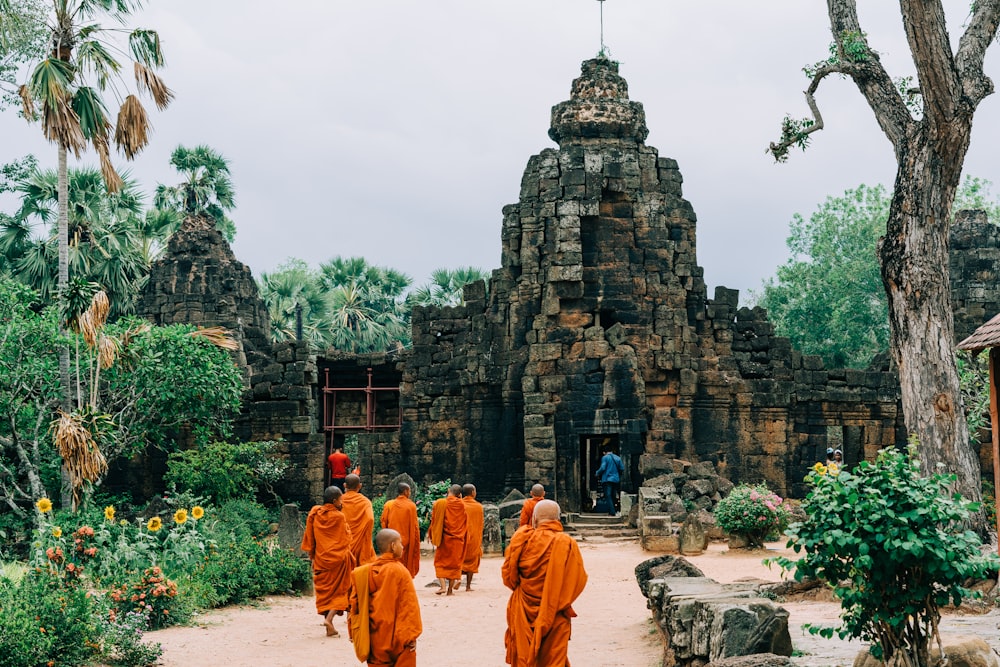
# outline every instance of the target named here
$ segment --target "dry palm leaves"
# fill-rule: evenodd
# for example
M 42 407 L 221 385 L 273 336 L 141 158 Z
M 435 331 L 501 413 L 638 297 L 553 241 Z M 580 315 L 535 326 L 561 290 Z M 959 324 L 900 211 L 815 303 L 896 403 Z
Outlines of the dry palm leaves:
M 75 496 L 85 483 L 93 483 L 108 471 L 107 463 L 96 442 L 91 431 L 85 423 L 87 417 L 79 413 L 67 413 L 60 410 L 57 418 L 52 424 L 55 443 L 66 467 Z
M 239 342 L 233 337 L 230 331 L 222 327 L 216 326 L 214 327 L 200 327 L 196 330 L 190 333 L 191 336 L 203 337 L 213 344 L 220 348 L 232 351 L 238 350 L 240 346 Z
M 111 336 L 100 335 L 97 344 L 97 358 L 101 369 L 109 369 L 114 363 L 121 349 L 120 342 Z
M 128 95 L 121 107 L 118 115 L 115 136 L 115 143 L 130 161 L 148 142 L 147 132 L 150 127 L 146 111 L 135 95 Z
M 110 159 L 110 153 L 107 135 L 95 135 L 92 140 L 92 143 L 99 156 L 100 162 L 100 170 L 108 192 L 113 193 L 119 192 L 123 186 L 123 180 L 114 167 Z
M 134 70 L 137 86 L 148 90 L 158 109 L 162 110 L 165 109 L 173 97 L 173 93 L 165 84 L 160 77 L 153 72 L 151 68 L 147 67 L 138 61 L 134 61 Z

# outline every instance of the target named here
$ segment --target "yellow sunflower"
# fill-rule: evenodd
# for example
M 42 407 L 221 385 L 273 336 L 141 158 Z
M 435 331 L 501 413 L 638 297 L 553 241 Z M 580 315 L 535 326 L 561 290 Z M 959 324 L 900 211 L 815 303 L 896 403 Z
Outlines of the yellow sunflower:
M 187 510 L 182 508 L 177 510 L 174 514 L 173 518 L 175 523 L 179 525 L 185 523 L 188 519 L 188 515 Z
M 43 497 L 36 502 L 36 507 L 40 512 L 45 513 L 52 511 L 52 505 L 51 501 L 47 497 Z
M 822 462 L 817 462 L 812 468 L 814 472 L 821 476 L 825 476 L 827 472 L 827 468 Z
M 116 511 L 113 505 L 109 505 L 104 508 L 104 516 L 107 521 L 112 522 L 115 520 L 115 513 Z
M 153 516 L 147 523 L 146 528 L 151 532 L 155 532 L 159 531 L 162 527 L 162 520 L 157 516 Z
M 52 530 L 52 536 L 56 538 L 60 538 L 62 535 L 62 531 L 60 527 L 54 527 Z
M 205 511 L 201 506 L 192 506 L 191 513 L 191 517 L 196 520 L 200 520 L 204 515 Z

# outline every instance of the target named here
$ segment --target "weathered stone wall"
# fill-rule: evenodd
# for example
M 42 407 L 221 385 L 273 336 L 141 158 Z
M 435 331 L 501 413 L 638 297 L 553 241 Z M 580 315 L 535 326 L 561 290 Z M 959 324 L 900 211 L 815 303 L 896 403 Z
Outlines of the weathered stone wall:
M 985 212 L 980 210 L 957 211 L 949 234 L 951 286 L 956 341 L 960 341 L 972 334 L 978 327 L 1000 312 L 1000 277 L 997 272 L 1000 265 L 1000 230 L 999 221 L 989 222 Z

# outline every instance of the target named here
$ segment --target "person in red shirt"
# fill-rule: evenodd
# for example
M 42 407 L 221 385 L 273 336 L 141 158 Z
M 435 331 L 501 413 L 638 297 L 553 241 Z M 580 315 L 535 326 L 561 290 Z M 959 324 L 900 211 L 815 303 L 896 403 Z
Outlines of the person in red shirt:
M 349 456 L 343 452 L 343 447 L 339 445 L 334 445 L 334 451 L 328 456 L 328 464 L 331 474 L 331 483 L 343 491 L 345 488 L 345 479 L 352 465 Z

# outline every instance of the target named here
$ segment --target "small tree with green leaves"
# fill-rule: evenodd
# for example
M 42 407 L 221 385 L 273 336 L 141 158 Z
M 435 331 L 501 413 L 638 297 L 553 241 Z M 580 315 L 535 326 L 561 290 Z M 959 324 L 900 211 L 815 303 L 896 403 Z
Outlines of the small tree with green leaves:
M 860 462 L 853 471 L 828 474 L 824 464 L 817 464 L 806 480 L 813 487 L 803 505 L 809 519 L 789 526 L 789 546 L 802 556 L 797 560 L 774 558 L 783 569 L 794 569 L 796 579 L 817 578 L 831 585 L 842 606 L 840 628 L 809 626 L 809 630 L 825 637 L 858 638 L 871 643 L 871 654 L 885 664 L 930 667 L 935 643 L 940 651 L 939 623 L 943 604 L 958 604 L 972 593 L 962 586 L 969 578 L 981 578 L 998 565 L 995 557 L 981 553 L 979 536 L 963 527 L 978 506 L 952 493 L 955 475 L 922 476 L 915 441 L 905 450 L 881 449 L 875 462 Z

